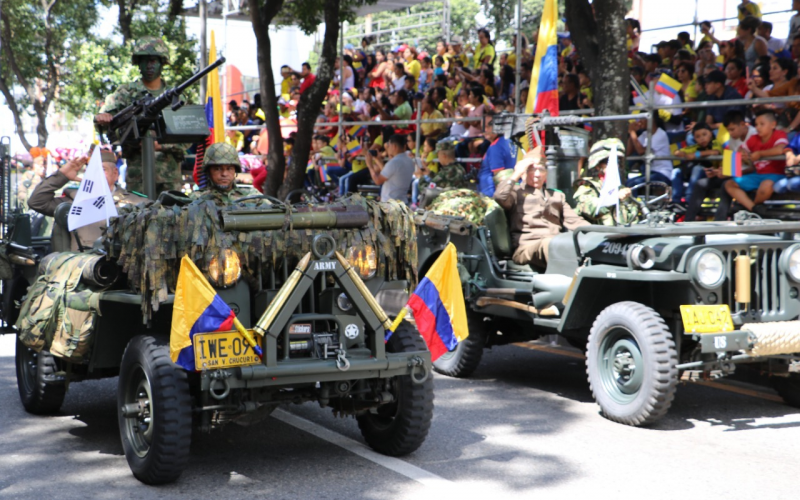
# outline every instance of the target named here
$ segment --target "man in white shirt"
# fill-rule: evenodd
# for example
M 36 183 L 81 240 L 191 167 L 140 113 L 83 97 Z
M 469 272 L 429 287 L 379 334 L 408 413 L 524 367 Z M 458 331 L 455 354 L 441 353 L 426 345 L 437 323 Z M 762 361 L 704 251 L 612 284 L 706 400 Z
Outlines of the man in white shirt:
M 652 131 L 643 133 L 637 136 L 638 131 L 647 127 L 647 120 L 639 120 L 629 125 L 629 136 L 626 155 L 645 155 L 647 144 L 652 136 L 651 152 L 655 156 L 672 156 L 668 136 L 662 127 L 663 125 L 660 119 L 654 119 Z M 662 182 L 672 186 L 673 163 L 669 160 L 652 160 L 650 171 L 650 181 Z M 627 179 L 626 186 L 631 187 L 644 183 L 646 178 L 644 168 L 641 176 Z
M 405 153 L 406 137 L 400 134 L 395 134 L 385 143 L 384 147 L 390 159 L 384 166 L 380 157 L 369 154 L 365 156 L 367 166 L 375 184 L 381 186 L 381 201 L 397 200 L 406 203 L 408 199 L 408 194 L 413 178 L 415 168 L 413 160 Z

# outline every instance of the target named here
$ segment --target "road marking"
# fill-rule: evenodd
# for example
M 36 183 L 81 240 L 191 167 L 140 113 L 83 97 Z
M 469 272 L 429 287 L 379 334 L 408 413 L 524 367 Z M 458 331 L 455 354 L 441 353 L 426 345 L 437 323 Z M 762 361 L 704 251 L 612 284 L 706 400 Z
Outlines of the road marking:
M 311 434 L 392 471 L 418 482 L 426 486 L 445 487 L 452 488 L 455 483 L 399 459 L 382 455 L 370 449 L 365 445 L 326 428 L 320 425 L 281 409 L 277 409 L 272 415 L 273 418 Z
M 688 383 L 697 384 L 712 388 L 761 399 L 773 402 L 784 404 L 784 400 L 778 395 L 737 386 L 730 383 L 724 383 L 712 381 L 693 381 Z M 533 344 L 529 343 L 513 343 L 513 345 L 528 349 L 584 360 L 585 356 L 580 353 L 571 351 L 564 348 Z

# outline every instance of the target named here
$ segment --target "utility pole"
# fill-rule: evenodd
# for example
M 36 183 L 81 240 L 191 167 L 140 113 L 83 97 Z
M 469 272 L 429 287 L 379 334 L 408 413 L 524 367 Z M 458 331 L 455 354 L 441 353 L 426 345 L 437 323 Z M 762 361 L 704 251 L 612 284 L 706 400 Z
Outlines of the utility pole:
M 198 4 L 200 23 L 200 67 L 203 68 L 208 65 L 207 30 L 207 0 L 199 0 Z M 207 100 L 207 79 L 203 78 L 200 82 L 200 102 L 204 105 Z

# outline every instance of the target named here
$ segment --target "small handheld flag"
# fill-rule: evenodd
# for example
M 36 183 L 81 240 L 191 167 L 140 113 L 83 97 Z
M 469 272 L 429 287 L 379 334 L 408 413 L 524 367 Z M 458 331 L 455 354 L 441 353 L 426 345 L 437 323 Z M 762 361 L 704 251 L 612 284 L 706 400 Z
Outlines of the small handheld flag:
M 621 184 L 619 172 L 617 149 L 614 145 L 611 150 L 606 170 L 605 178 L 602 186 L 595 215 L 599 212 L 600 208 L 611 205 L 615 205 L 619 208 L 619 188 Z
M 656 83 L 655 90 L 659 93 L 668 97 L 671 99 L 677 95 L 681 88 L 681 83 L 664 73 L 662 73 L 659 78 L 658 82 Z
M 357 125 L 352 127 L 348 130 L 348 134 L 351 138 L 363 136 L 366 132 L 366 128 L 362 126 L 357 126 Z
M 347 144 L 347 150 L 349 154 L 353 155 L 357 154 L 361 152 L 362 148 L 360 141 L 356 140 L 354 140 L 348 143 Z
M 720 124 L 717 134 L 717 141 L 721 144 L 723 148 L 728 148 L 730 139 L 730 134 L 724 124 Z
M 412 294 L 406 307 L 412 311 L 418 329 L 430 351 L 433 362 L 443 354 L 453 349 L 469 335 L 462 286 L 457 267 L 457 251 L 453 244 L 449 243 Z M 396 323 L 392 328 L 396 328 Z
M 738 151 L 734 151 L 727 149 L 723 151 L 722 173 L 726 176 L 737 177 L 742 177 L 742 162 L 741 155 Z
M 81 227 L 99 222 L 104 220 L 108 223 L 109 218 L 118 216 L 102 165 L 100 147 L 95 147 L 86 169 L 84 177 L 81 182 L 68 216 L 68 231 L 74 231 Z
M 193 262 L 188 256 L 183 256 L 175 293 L 170 339 L 170 356 L 173 362 L 190 371 L 196 371 L 193 338 L 196 333 L 236 330 L 244 337 L 248 344 L 259 357 L 263 357 L 262 351 L 251 334 L 244 328 L 228 305 L 220 298 Z

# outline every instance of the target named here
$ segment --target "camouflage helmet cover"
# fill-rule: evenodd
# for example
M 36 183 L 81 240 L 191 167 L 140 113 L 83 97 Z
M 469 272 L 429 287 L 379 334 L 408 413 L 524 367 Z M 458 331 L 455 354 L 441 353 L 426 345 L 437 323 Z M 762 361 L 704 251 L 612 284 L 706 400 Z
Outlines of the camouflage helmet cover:
M 153 36 L 146 36 L 138 40 L 135 44 L 132 55 L 132 63 L 137 65 L 137 61 L 140 56 L 156 56 L 161 58 L 163 64 L 169 64 L 169 51 L 167 46 L 161 38 Z
M 617 155 L 620 159 L 624 159 L 625 153 L 625 147 L 621 140 L 614 138 L 610 138 L 597 141 L 593 144 L 590 150 L 588 164 L 588 168 L 590 171 L 597 167 L 602 161 L 608 159 L 614 146 L 616 146 Z
M 210 166 L 217 165 L 231 165 L 235 167 L 237 173 L 242 173 L 241 165 L 238 154 L 234 147 L 226 143 L 223 142 L 219 143 L 214 143 L 206 149 L 203 160 L 203 168 L 207 170 Z

